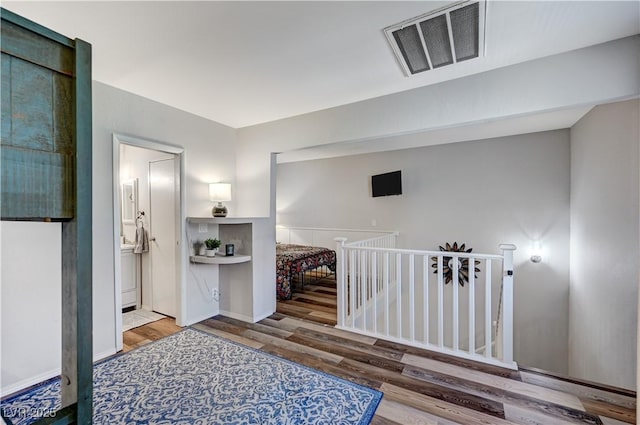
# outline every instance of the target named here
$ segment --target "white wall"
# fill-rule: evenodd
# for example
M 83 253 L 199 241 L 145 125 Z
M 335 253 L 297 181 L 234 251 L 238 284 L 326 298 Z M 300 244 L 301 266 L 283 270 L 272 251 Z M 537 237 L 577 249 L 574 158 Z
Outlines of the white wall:
M 515 256 L 515 357 L 519 364 L 533 366 L 562 373 L 567 373 L 569 262 L 569 131 L 561 130 L 533 134 L 380 153 L 284 164 L 278 165 L 277 206 L 277 222 L 282 225 L 338 228 L 375 229 L 371 224 L 374 219 L 378 228 L 399 230 L 398 247 L 435 250 L 446 242 L 464 242 L 477 253 L 499 253 L 498 243 L 515 243 L 518 247 Z M 371 198 L 370 175 L 395 170 L 402 170 L 403 196 Z M 545 253 L 543 263 L 534 264 L 529 261 L 532 240 L 541 240 Z
M 572 376 L 631 389 L 635 389 L 637 320 L 639 235 L 639 186 L 640 100 L 597 106 L 571 129 L 571 266 L 569 370 Z
M 238 183 L 241 194 L 238 205 L 243 215 L 268 215 L 269 201 L 269 152 L 281 152 L 337 142 L 357 141 L 495 120 L 510 117 L 519 117 L 529 114 L 595 104 L 640 95 L 640 35 L 626 38 L 434 85 L 259 125 L 243 128 L 238 131 Z
M 180 146 L 185 149 L 186 163 L 186 214 L 193 216 L 210 215 L 211 204 L 208 198 L 208 183 L 214 181 L 235 182 L 235 130 L 231 128 L 94 81 L 93 86 L 93 339 L 94 357 L 101 358 L 116 351 L 115 322 L 113 204 L 112 188 L 113 184 L 112 133 L 119 133 Z M 18 325 L 13 320 L 2 323 L 21 327 L 20 343 L 12 343 L 7 333 L 2 331 L 3 369 L 13 367 L 4 358 L 17 358 L 27 333 L 30 341 L 38 341 L 38 347 L 46 346 L 41 341 L 60 337 L 60 332 L 54 332 L 42 323 L 53 323 L 60 318 L 60 306 L 54 296 L 39 290 L 32 297 L 15 300 L 7 297 L 7 301 L 25 310 L 25 320 Z M 30 253 L 33 249 L 33 241 L 43 239 L 39 236 L 26 238 L 20 232 L 3 232 L 2 243 L 6 249 L 2 261 L 2 278 L 3 304 L 5 300 L 4 293 L 14 293 L 24 282 L 26 273 L 36 273 L 45 269 L 30 266 L 12 267 L 9 255 Z M 203 296 L 196 283 L 187 272 L 187 323 L 192 323 L 217 312 L 217 305 Z M 53 348 L 49 350 L 31 350 L 32 358 L 27 369 L 20 370 L 20 376 L 14 376 L 10 382 L 28 380 L 40 374 L 40 364 L 48 364 L 52 352 L 60 352 Z M 47 254 L 47 260 L 59 265 L 61 260 L 58 241 L 51 240 L 39 246 Z M 45 273 L 40 282 L 59 286 L 55 273 Z M 37 307 L 38 315 L 27 314 L 26 305 Z M 234 202 L 228 202 L 230 213 L 234 213 Z M 2 222 L 3 229 L 18 224 Z M 25 246 L 19 250 L 14 248 Z
M 3 396 L 51 377 L 60 374 L 61 364 L 61 244 L 62 236 L 60 223 L 1 221 L 0 226 L 1 250 L 1 331 L 2 339 L 0 359 L 1 379 L 1 392 Z

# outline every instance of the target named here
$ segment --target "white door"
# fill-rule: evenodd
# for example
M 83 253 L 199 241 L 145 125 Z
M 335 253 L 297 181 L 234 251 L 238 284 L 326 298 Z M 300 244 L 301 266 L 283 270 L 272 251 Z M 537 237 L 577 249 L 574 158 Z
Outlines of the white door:
M 152 309 L 159 313 L 174 317 L 176 316 L 177 272 L 176 261 L 177 245 L 178 241 L 176 227 L 176 221 L 179 197 L 177 192 L 175 159 L 168 159 L 153 162 L 149 162 L 150 219 L 150 241 L 149 245 L 151 265 Z

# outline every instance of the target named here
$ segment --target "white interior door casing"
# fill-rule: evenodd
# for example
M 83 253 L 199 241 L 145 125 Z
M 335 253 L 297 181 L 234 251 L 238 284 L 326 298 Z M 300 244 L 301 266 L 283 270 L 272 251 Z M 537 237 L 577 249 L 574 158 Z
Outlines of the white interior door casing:
M 149 162 L 150 225 L 149 250 L 151 262 L 152 310 L 169 316 L 176 317 L 177 309 L 176 305 L 178 281 L 176 262 L 176 251 L 178 243 L 176 220 L 177 208 L 179 197 L 177 192 L 176 165 L 176 159 L 164 160 Z

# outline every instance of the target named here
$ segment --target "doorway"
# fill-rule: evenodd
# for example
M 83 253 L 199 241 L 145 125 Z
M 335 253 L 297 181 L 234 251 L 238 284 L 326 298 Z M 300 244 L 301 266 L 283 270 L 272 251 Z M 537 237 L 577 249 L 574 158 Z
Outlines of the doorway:
M 183 166 L 184 162 L 183 149 L 162 143 L 115 134 L 113 138 L 114 172 L 114 262 L 115 326 L 116 350 L 121 350 L 123 346 L 123 321 L 130 329 L 132 320 L 140 326 L 139 320 L 146 319 L 150 322 L 168 316 L 174 317 L 179 325 L 184 322 L 182 316 L 184 312 L 182 306 L 184 283 L 181 252 L 184 216 Z M 136 182 L 136 190 L 129 190 L 131 182 Z

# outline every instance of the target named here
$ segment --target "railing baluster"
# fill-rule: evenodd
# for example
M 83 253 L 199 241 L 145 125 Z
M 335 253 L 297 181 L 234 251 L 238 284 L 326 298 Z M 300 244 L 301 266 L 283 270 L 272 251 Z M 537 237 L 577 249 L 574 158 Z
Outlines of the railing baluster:
M 438 290 L 438 346 L 442 348 L 444 343 L 444 289 L 443 266 L 443 256 L 438 254 L 437 261 Z
M 397 291 L 396 300 L 397 310 L 396 314 L 397 326 L 397 337 L 402 339 L 402 298 L 401 293 L 402 271 L 402 254 L 397 252 L 396 257 L 396 287 Z
M 469 354 L 474 355 L 475 353 L 475 260 L 472 256 L 468 260 L 468 277 L 469 293 L 468 300 L 469 328 L 468 333 L 469 335 L 468 340 Z
M 383 283 L 385 295 L 385 302 L 384 306 L 385 312 L 385 333 L 388 338 L 390 331 L 390 302 L 389 279 L 390 271 L 389 256 L 390 256 L 387 250 L 384 254 L 384 266 Z
M 357 280 L 355 259 L 356 255 L 355 249 L 350 249 L 349 254 L 350 260 L 349 264 L 350 268 L 349 274 L 350 278 L 349 290 L 350 294 L 349 300 L 350 304 L 351 328 L 355 328 L 355 318 L 356 314 L 355 312 L 356 304 L 355 300 Z
M 502 303 L 502 345 L 502 350 L 501 357 L 502 361 L 509 363 L 513 362 L 513 251 L 516 249 L 514 245 L 503 244 L 499 246 L 503 251 Z
M 429 281 L 428 277 L 429 273 L 429 259 L 428 255 L 424 255 L 423 258 L 423 324 L 424 328 L 423 335 L 425 344 L 429 344 L 429 316 L 430 312 L 429 305 Z
M 353 254 L 353 258 L 354 280 L 354 304 L 355 308 L 354 313 L 354 317 L 359 307 L 359 282 L 360 278 L 359 267 L 359 256 L 358 252 L 359 252 L 357 248 L 355 248 Z M 355 328 L 355 321 L 354 326 Z
M 361 292 L 360 294 L 361 304 L 362 330 L 366 331 L 367 313 L 367 280 L 366 259 L 367 251 L 362 250 L 361 253 L 361 260 L 360 265 L 361 269 Z
M 485 357 L 489 358 L 492 357 L 492 302 L 491 295 L 492 291 L 491 284 L 491 260 L 488 258 L 485 262 Z
M 415 271 L 414 256 L 412 253 L 409 257 L 409 313 L 410 339 L 412 342 L 415 341 Z
M 453 351 L 457 351 L 459 348 L 459 257 L 452 257 L 451 262 L 453 267 L 452 270 L 452 326 Z
M 347 298 L 347 289 L 345 271 L 346 270 L 345 263 L 346 258 L 344 245 L 347 238 L 335 238 L 337 245 L 337 268 L 336 272 L 337 278 L 337 292 L 338 296 L 337 305 L 337 326 L 345 326 L 346 313 L 345 308 L 345 301 Z
M 373 294 L 372 293 L 373 305 L 373 332 L 376 333 L 378 332 L 377 328 L 378 316 L 377 304 L 378 286 L 377 279 L 378 281 L 377 264 L 377 252 L 372 252 L 371 265 Z
M 378 291 L 383 291 L 384 287 L 383 285 L 383 281 L 381 279 L 382 276 L 384 276 L 384 272 L 383 268 L 384 264 L 384 261 L 380 261 L 378 264 L 378 283 L 377 285 Z

